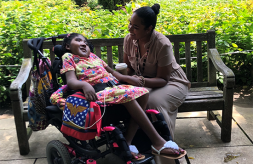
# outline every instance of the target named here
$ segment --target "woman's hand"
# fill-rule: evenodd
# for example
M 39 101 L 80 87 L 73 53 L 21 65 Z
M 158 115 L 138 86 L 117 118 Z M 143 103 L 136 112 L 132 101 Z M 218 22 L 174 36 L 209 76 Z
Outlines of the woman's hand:
M 136 86 L 143 86 L 143 82 L 141 78 L 136 75 L 132 75 L 134 76 L 130 76 L 127 81 L 129 84 Z
M 90 84 L 87 83 L 83 85 L 82 89 L 85 97 L 87 101 L 93 101 L 93 102 L 97 100 L 98 100 L 97 96 L 94 89 Z

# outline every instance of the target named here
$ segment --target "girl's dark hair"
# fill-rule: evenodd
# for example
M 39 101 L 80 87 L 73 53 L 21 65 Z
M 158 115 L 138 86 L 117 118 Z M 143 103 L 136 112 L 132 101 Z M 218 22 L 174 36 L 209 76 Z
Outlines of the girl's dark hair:
M 142 24 L 145 25 L 145 28 L 151 27 L 149 26 L 152 25 L 152 31 L 155 27 L 157 22 L 157 15 L 159 14 L 160 6 L 159 4 L 155 4 L 151 7 L 142 7 L 134 11 L 134 13 L 136 13 L 142 20 Z
M 66 49 L 66 45 L 71 43 L 72 39 L 78 36 L 79 35 L 83 36 L 88 44 L 89 47 L 91 52 L 93 53 L 94 46 L 92 45 L 91 41 L 90 41 L 85 37 L 81 34 L 77 33 L 71 33 L 69 34 L 65 37 L 64 37 L 62 45 L 62 52 L 63 54 L 67 52 L 68 52 L 70 51 Z

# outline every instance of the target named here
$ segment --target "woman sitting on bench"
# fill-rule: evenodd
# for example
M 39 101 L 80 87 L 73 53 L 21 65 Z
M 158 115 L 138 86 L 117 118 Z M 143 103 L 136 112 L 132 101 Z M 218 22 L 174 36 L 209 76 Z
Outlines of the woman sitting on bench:
M 144 80 L 143 87 L 149 88 L 149 98 L 147 107 L 150 109 L 155 109 L 162 113 L 169 128 L 172 136 L 174 138 L 175 123 L 179 106 L 183 103 L 185 99 L 191 84 L 188 80 L 182 68 L 177 63 L 173 54 L 172 45 L 169 39 L 162 34 L 154 30 L 156 25 L 158 15 L 160 8 L 160 4 L 156 4 L 151 7 L 142 7 L 134 11 L 128 26 L 129 34 L 124 39 L 124 61 L 128 66 L 128 75 L 133 75 L 132 79 L 138 78 Z M 156 158 L 156 163 L 168 163 L 168 160 L 163 160 Z

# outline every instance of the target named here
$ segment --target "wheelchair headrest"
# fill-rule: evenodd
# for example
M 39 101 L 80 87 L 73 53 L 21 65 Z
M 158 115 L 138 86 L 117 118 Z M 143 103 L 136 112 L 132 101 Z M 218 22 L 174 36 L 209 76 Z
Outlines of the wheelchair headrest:
M 62 45 L 56 45 L 53 47 L 53 51 L 57 56 L 57 57 L 61 58 L 64 54 L 64 52 L 62 50 Z

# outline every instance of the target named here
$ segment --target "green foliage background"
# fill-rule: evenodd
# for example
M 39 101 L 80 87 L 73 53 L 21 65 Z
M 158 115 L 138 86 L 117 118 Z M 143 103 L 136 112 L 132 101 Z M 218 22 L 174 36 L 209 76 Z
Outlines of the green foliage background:
M 211 29 L 216 30 L 216 47 L 221 54 L 237 51 L 253 50 L 253 0 L 157 0 L 130 1 L 122 10 L 114 10 L 111 12 L 100 7 L 94 7 L 94 0 L 87 1 L 93 4 L 92 11 L 89 6 L 80 7 L 70 0 L 37 0 L 15 1 L 0 1 L 0 65 L 17 65 L 21 64 L 23 55 L 22 40 L 37 37 L 47 37 L 65 33 L 76 32 L 81 33 L 89 38 L 113 38 L 124 37 L 128 32 L 127 28 L 129 19 L 132 13 L 133 9 L 143 6 L 151 6 L 155 3 L 159 3 L 161 7 L 156 30 L 166 35 L 174 34 L 203 33 Z M 237 84 L 244 85 L 248 85 L 252 84 L 253 66 L 252 67 L 253 53 L 250 51 L 226 55 L 222 57 L 225 63 L 235 72 Z M 17 68 L 0 67 L 0 102 L 5 101 L 8 97 L 8 88 L 10 84 L 15 78 L 18 72 Z M 196 45 L 191 44 L 193 55 L 195 51 Z M 102 47 L 103 55 L 104 60 L 106 51 Z M 113 60 L 117 61 L 117 55 L 115 52 Z M 205 55 L 202 60 L 207 60 Z M 197 65 L 193 60 L 192 65 Z M 183 50 L 180 55 L 184 56 Z

